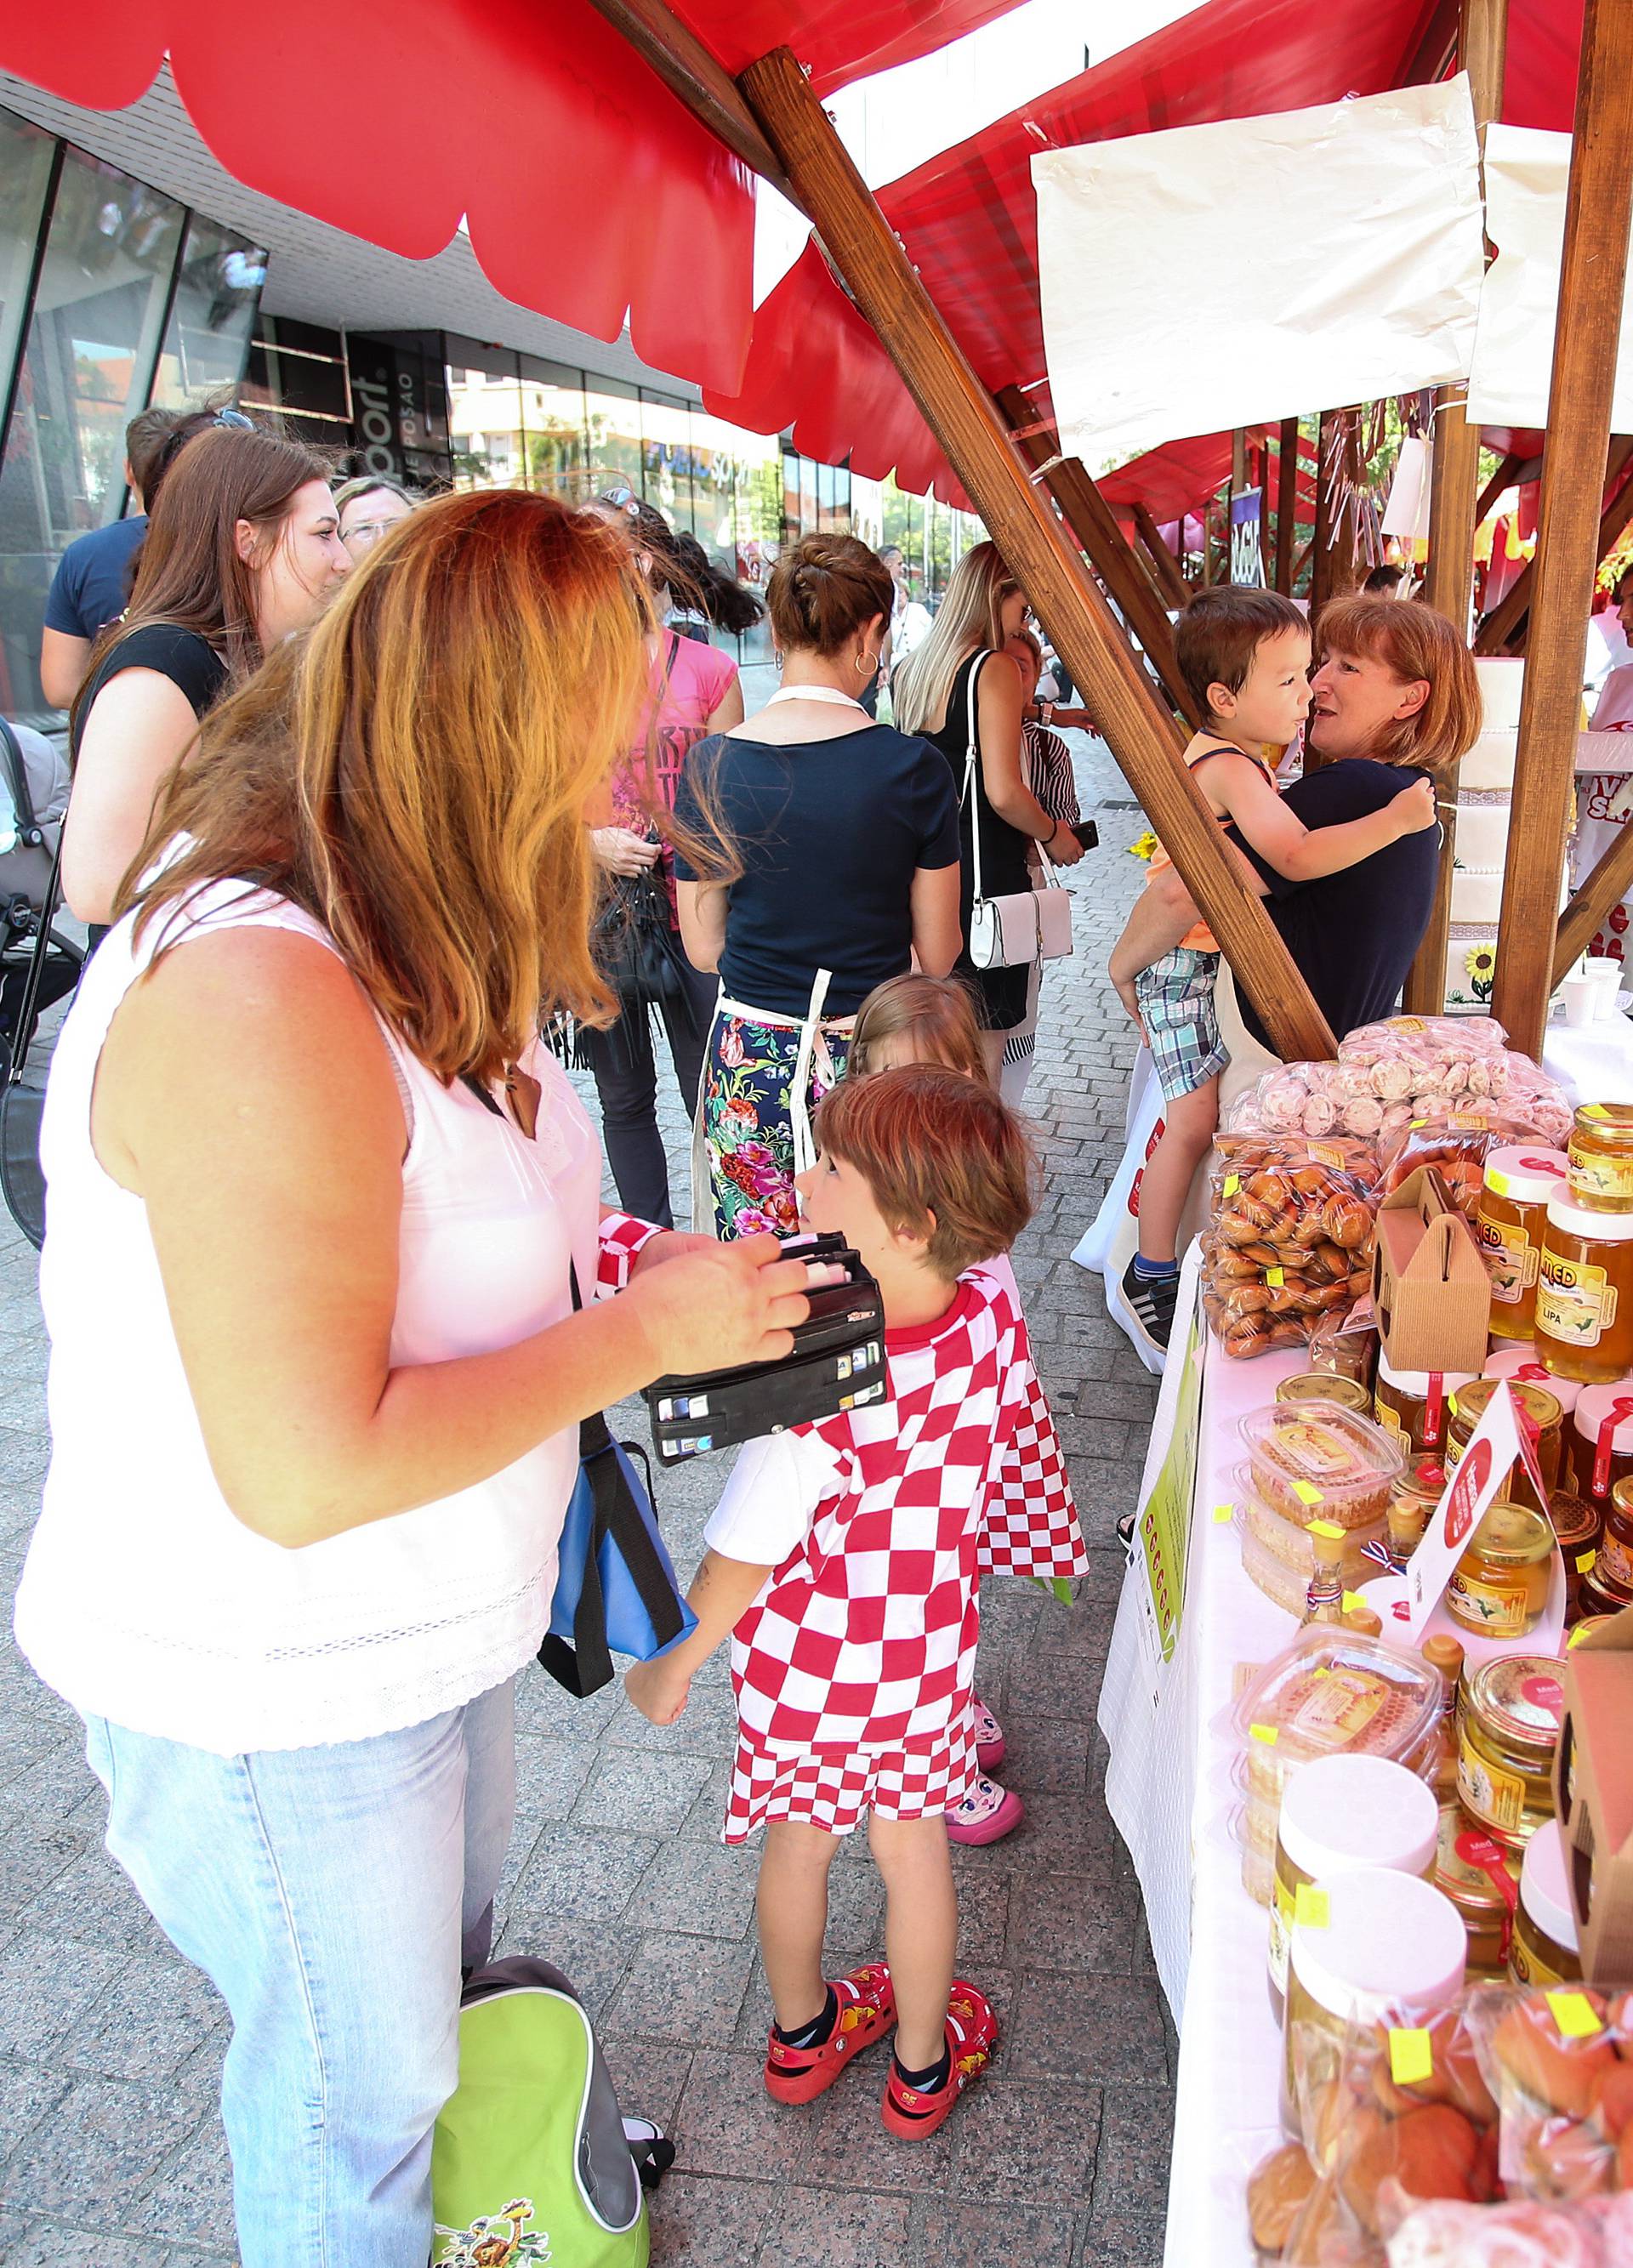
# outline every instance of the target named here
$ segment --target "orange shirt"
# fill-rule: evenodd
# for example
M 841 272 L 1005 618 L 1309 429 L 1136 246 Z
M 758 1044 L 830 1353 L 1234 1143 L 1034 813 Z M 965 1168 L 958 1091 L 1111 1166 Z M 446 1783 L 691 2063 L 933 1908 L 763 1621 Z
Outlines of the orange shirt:
M 1183 753 L 1183 761 L 1188 770 L 1205 758 L 1222 752 L 1239 753 L 1260 763 L 1273 787 L 1275 782 L 1273 765 L 1263 750 L 1248 750 L 1211 733 L 1196 733 Z M 1221 948 L 1206 924 L 1199 921 L 1180 940 L 1180 948 L 1216 953 Z M 1160 869 L 1171 865 L 1172 860 L 1160 844 L 1150 859 L 1148 882 Z M 1218 817 L 1222 828 L 1230 824 L 1227 818 Z

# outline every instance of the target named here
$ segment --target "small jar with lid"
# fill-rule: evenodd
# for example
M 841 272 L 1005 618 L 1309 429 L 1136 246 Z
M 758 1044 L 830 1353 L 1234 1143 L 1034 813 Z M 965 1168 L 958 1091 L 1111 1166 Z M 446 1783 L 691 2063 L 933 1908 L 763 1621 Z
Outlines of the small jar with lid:
M 1500 1346 L 1488 1357 L 1481 1375 L 1489 1379 L 1506 1378 L 1512 1383 L 1534 1385 L 1550 1393 L 1559 1401 L 1567 1420 L 1567 1427 L 1581 1395 L 1587 1389 L 1582 1381 L 1566 1379 L 1548 1371 L 1540 1359 L 1533 1342 Z
M 1458 1711 L 1461 1680 L 1465 1666 L 1465 1651 L 1460 1643 L 1448 1633 L 1432 1633 L 1423 1640 L 1421 1651 L 1424 1660 L 1439 1674 L 1444 1690 L 1435 1734 L 1437 1759 L 1434 1771 L 1433 1785 L 1437 1802 L 1443 1805 L 1457 1800 L 1459 1747 Z
M 1424 1781 L 1404 1764 L 1376 1756 L 1339 1755 L 1315 1760 L 1289 1780 L 1278 1824 L 1275 1886 L 1269 1921 L 1268 1964 L 1274 1999 L 1278 2010 L 1286 1988 L 1288 1953 L 1300 1888 L 1367 1866 L 1430 1878 L 1433 1872 L 1438 1827 L 1438 1805 Z
M 1601 1513 L 1616 1483 L 1633 1475 L 1633 1381 L 1621 1380 L 1609 1384 L 1588 1386 L 1581 1390 L 1572 1418 L 1570 1435 L 1575 1491 L 1600 1507 Z
M 1592 1572 L 1593 1582 L 1601 1593 L 1612 1598 L 1633 1600 L 1633 1479 L 1616 1483 L 1604 1513 L 1604 1524 L 1596 1560 Z
M 1535 1339 L 1544 1366 L 1551 1373 L 1591 1383 L 1617 1381 L 1633 1366 L 1633 1211 L 1594 1211 L 1556 1196 L 1548 1204 L 1535 1307 Z
M 1291 1930 L 1283 2030 L 1282 2117 L 1288 2133 L 1299 2136 L 1299 2100 L 1336 2073 L 1352 2023 L 1412 2023 L 1449 2004 L 1462 1986 L 1467 1950 L 1466 1929 L 1454 1906 L 1439 1891 L 1414 1874 L 1365 1867 L 1312 1884 Z
M 1519 1986 L 1545 1988 L 1579 1982 L 1583 1975 L 1567 1873 L 1567 1858 L 1563 1831 L 1556 1819 L 1540 1826 L 1526 1846 L 1520 1876 L 1518 1901 L 1508 1957 L 1509 1977 Z
M 1592 1210 L 1633 1212 L 1633 1105 L 1594 1103 L 1578 1107 L 1568 1144 L 1568 1178 L 1570 1198 L 1577 1205 Z
M 1579 1611 L 1578 1589 L 1582 1577 L 1592 1571 L 1604 1525 L 1600 1507 L 1567 1487 L 1553 1491 L 1549 1501 L 1549 1519 L 1561 1550 L 1565 1573 L 1565 1616 L 1567 1624 L 1574 1623 Z
M 1303 1403 L 1314 1401 L 1334 1404 L 1369 1419 L 1372 1414 L 1372 1399 L 1365 1386 L 1350 1378 L 1330 1373 L 1313 1371 L 1296 1373 L 1282 1381 L 1276 1387 L 1275 1399 L 1279 1403 Z
M 1491 1152 L 1487 1157 L 1475 1229 L 1491 1276 L 1490 1332 L 1494 1337 L 1525 1340 L 1531 1338 L 1547 1206 L 1551 1196 L 1563 1192 L 1569 1166 L 1565 1153 L 1551 1149 L 1517 1145 Z
M 1563 1436 L 1563 1415 L 1558 1398 L 1539 1387 L 1510 1381 L 1509 1385 L 1525 1423 L 1531 1427 L 1537 1462 L 1548 1491 L 1558 1484 Z M 1454 1472 L 1478 1425 L 1486 1415 L 1500 1381 L 1481 1377 L 1459 1388 L 1452 1400 L 1445 1461 L 1448 1475 Z M 1533 1486 L 1523 1459 L 1517 1460 L 1499 1485 L 1510 1501 L 1529 1505 L 1541 1514 L 1546 1509 Z
M 1555 1657 L 1519 1653 L 1499 1656 L 1465 1674 L 1459 1723 L 1459 1793 L 1464 1807 L 1498 1842 L 1520 1852 L 1537 1827 L 1554 1816 L 1552 1772 L 1563 1707 L 1563 1663 Z
M 1394 1483 L 1386 1511 L 1387 1540 L 1392 1566 L 1397 1571 L 1403 1568 L 1420 1543 L 1445 1490 L 1446 1478 L 1445 1469 L 1439 1463 L 1425 1459 L 1414 1465 Z
M 1373 1394 L 1372 1414 L 1409 1458 L 1441 1457 L 1447 1438 L 1452 1396 L 1472 1381 L 1472 1374 L 1402 1371 L 1394 1369 L 1380 1352 Z
M 1496 1840 L 1483 1825 L 1455 1801 L 1441 1807 L 1434 1886 L 1456 1907 L 1468 1934 L 1467 1968 L 1471 1977 L 1505 1977 L 1514 1917 L 1517 1911 L 1520 1856 Z
M 1487 1639 L 1521 1638 L 1533 1627 L 1547 1605 L 1555 1537 L 1548 1520 L 1529 1505 L 1499 1501 L 1492 1505 L 1475 1528 L 1451 1576 L 1443 1599 L 1446 1611 L 1459 1623 Z

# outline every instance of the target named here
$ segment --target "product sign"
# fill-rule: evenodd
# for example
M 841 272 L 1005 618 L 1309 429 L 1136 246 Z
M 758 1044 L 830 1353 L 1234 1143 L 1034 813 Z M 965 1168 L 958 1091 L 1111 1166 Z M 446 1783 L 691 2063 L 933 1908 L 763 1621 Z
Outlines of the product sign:
M 1500 1381 L 1484 1415 L 1471 1437 L 1422 1539 L 1408 1564 L 1405 1576 L 1406 1636 L 1415 1645 L 1435 1610 L 1474 1530 L 1497 1498 L 1517 1460 L 1523 1462 L 1540 1502 L 1547 1502 L 1546 1487 L 1520 1409 L 1506 1381 Z
M 1148 1659 L 1154 1667 L 1172 1658 L 1184 1608 L 1189 1536 L 1197 1474 L 1205 1329 L 1198 1296 L 1200 1253 L 1194 1242 L 1186 1258 L 1171 1346 L 1152 1430 L 1154 1440 L 1166 1440 L 1163 1457 L 1141 1505 L 1136 1523 L 1135 1565 L 1142 1570 L 1142 1619 Z
M 1262 552 L 1262 490 L 1257 489 L 1232 497 L 1230 509 L 1231 524 L 1230 579 L 1231 585 L 1263 587 L 1266 582 Z

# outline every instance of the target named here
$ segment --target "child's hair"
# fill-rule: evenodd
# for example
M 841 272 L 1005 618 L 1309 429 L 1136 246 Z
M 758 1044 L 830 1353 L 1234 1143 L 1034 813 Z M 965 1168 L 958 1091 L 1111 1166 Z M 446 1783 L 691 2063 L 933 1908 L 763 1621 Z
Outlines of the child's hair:
M 964 1270 L 1008 1250 L 1025 1226 L 1033 1211 L 1032 1152 L 1021 1123 L 990 1086 L 935 1064 L 918 1064 L 862 1079 L 843 1078 L 822 1103 L 816 1129 L 822 1150 L 853 1167 L 865 1178 L 882 1216 L 891 1226 L 927 1240 L 926 1263 L 935 1274 L 950 1282 Z
M 875 1057 L 886 1042 L 904 1035 L 911 1038 L 914 1062 L 931 1063 L 987 1084 L 989 1072 L 973 998 L 965 985 L 954 979 L 906 974 L 880 983 L 866 998 L 856 1015 L 847 1068 L 851 1077 L 868 1077 L 881 1068 Z
M 1219 586 L 1199 591 L 1180 615 L 1176 630 L 1176 655 L 1181 674 L 1199 709 L 1211 715 L 1208 688 L 1219 683 L 1233 693 L 1239 691 L 1250 671 L 1257 647 L 1267 639 L 1291 629 L 1308 633 L 1306 618 L 1290 599 L 1275 591 L 1241 586 Z

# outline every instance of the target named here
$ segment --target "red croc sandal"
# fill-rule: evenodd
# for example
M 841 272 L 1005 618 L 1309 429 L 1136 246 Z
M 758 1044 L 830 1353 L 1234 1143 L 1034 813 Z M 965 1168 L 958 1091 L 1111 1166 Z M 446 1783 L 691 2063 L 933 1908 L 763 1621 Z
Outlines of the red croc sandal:
M 892 2058 L 882 2105 L 883 2124 L 898 2139 L 920 2139 L 935 2132 L 951 2113 L 963 2092 L 987 2066 L 998 2040 L 996 2017 L 986 1998 L 965 1981 L 955 1980 L 950 1993 L 945 2034 L 950 2066 L 948 2081 L 930 2095 L 906 2087 Z
M 944 1818 L 949 1840 L 961 1845 L 985 1845 L 1000 1840 L 1017 1827 L 1024 1815 L 1021 1798 L 983 1774 L 977 1778 L 959 1802 L 949 1808 Z
M 779 2039 L 774 2029 L 770 2035 L 765 2079 L 767 2092 L 780 2104 L 807 2104 L 829 2088 L 851 2060 L 895 2023 L 895 1998 L 887 1963 L 870 1963 L 831 1983 L 839 2011 L 829 2040 L 812 2048 L 792 2048 Z
M 999 1720 L 977 1696 L 972 1698 L 972 1727 L 979 1768 L 982 1772 L 990 1774 L 996 1771 L 1003 1764 L 1007 1752 L 1007 1743 Z

